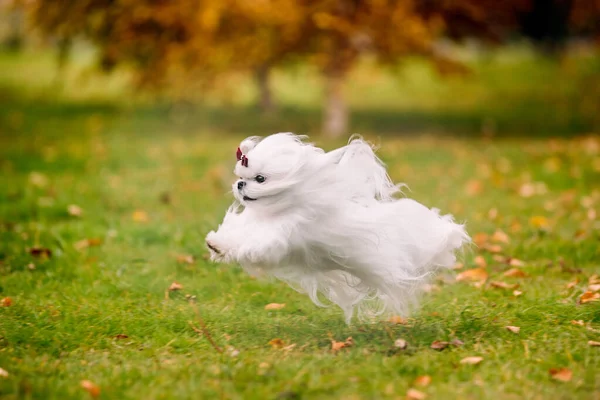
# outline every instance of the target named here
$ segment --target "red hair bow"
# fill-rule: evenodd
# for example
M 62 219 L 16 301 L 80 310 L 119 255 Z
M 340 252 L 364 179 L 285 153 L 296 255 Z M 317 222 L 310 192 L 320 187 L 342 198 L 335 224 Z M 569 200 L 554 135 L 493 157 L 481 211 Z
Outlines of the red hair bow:
M 248 158 L 244 155 L 239 147 L 238 148 L 236 154 L 237 159 L 238 161 L 241 160 L 241 164 L 246 167 L 248 167 Z

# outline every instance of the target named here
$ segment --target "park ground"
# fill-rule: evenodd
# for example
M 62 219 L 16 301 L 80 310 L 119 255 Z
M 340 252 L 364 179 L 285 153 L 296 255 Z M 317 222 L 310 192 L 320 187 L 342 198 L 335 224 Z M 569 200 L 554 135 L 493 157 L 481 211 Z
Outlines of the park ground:
M 600 142 L 595 107 L 597 58 L 556 61 L 542 59 L 520 49 L 472 62 L 475 76 L 441 79 L 417 61 L 409 63 L 401 72 L 387 73 L 367 64 L 353 78 L 349 93 L 354 129 L 376 143 L 393 179 L 409 185 L 409 196 L 464 220 L 475 242 L 455 269 L 437 276 L 413 315 L 347 326 L 339 308 L 319 308 L 283 283 L 253 279 L 234 265 L 216 265 L 207 261 L 203 237 L 217 226 L 232 198 L 228 193 L 236 146 L 245 136 L 292 130 L 298 133 L 315 133 L 319 125 L 317 78 L 304 68 L 275 77 L 281 113 L 264 117 L 247 101 L 254 96 L 250 85 L 239 84 L 234 95 L 213 97 L 201 103 L 170 104 L 131 97 L 122 87 L 122 77 L 100 78 L 76 64 L 58 80 L 49 54 L 0 54 L 0 399 L 47 398 L 184 399 L 188 398 L 267 399 L 331 398 L 348 399 L 404 398 L 455 399 L 600 399 L 600 221 Z M 316 137 L 312 138 L 328 150 L 344 142 Z

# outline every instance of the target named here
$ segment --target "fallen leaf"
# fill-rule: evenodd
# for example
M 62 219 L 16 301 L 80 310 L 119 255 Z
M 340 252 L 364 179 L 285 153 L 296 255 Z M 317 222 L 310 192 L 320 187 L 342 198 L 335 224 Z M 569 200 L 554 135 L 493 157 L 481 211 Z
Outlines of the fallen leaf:
M 99 396 L 100 394 L 100 388 L 90 380 L 83 380 L 80 382 L 80 386 L 90 394 L 94 398 Z
M 584 326 L 584 324 L 583 320 L 571 320 L 571 324 L 580 326 Z
M 492 286 L 492 287 L 504 289 L 514 289 L 519 286 L 517 285 L 519 284 L 509 284 L 505 282 L 499 281 L 494 281 L 489 284 Z
M 474 262 L 477 267 L 483 268 L 487 266 L 487 263 L 484 257 L 482 256 L 477 256 L 474 258 Z
M 593 274 L 593 275 L 589 277 L 588 282 L 590 285 L 595 284 L 600 284 L 600 276 L 596 274 Z
M 402 339 L 398 339 L 394 342 L 394 346 L 402 350 L 406 349 L 408 345 L 406 341 L 407 340 Z
M 485 245 L 488 240 L 488 234 L 483 232 L 479 232 L 479 233 L 474 234 L 472 238 L 473 243 L 474 243 L 479 247 L 481 247 Z
M 473 196 L 477 195 L 481 193 L 483 188 L 481 181 L 475 180 L 471 180 L 466 183 L 465 187 L 465 191 L 469 196 Z
M 514 290 L 513 293 L 514 296 L 517 297 L 521 295 L 522 295 L 523 292 L 518 290 Z
M 506 330 L 507 329 L 512 332 L 516 334 L 518 334 L 519 333 L 521 328 L 520 327 L 512 326 L 506 326 Z
M 489 244 L 485 246 L 484 245 L 484 249 L 492 253 L 500 253 L 502 252 L 502 248 L 500 245 L 494 244 Z
M 566 286 L 567 289 L 570 289 L 574 287 L 579 283 L 579 279 L 577 278 L 573 281 L 568 283 Z
M 29 178 L 30 183 L 35 186 L 42 188 L 48 185 L 49 181 L 49 180 L 46 175 L 35 171 L 30 173 Z
M 462 340 L 454 338 L 450 343 L 450 345 L 451 345 L 459 347 L 465 344 L 464 343 Z
M 592 284 L 594 285 L 589 285 L 588 288 L 589 291 L 596 292 L 600 291 L 600 284 Z
M 274 348 L 282 348 L 285 344 L 283 340 L 279 338 L 276 338 L 271 340 L 267 343 L 269 344 Z
M 129 336 L 125 334 L 118 334 L 114 336 L 113 335 L 113 339 L 125 339 L 129 338 Z
M 477 268 L 473 269 L 470 269 L 460 273 L 456 277 L 456 281 L 474 281 L 485 282 L 488 277 L 487 271 L 483 268 Z
M 519 277 L 517 278 L 527 277 L 528 275 L 524 272 L 521 270 L 517 268 L 511 268 L 511 269 L 505 272 L 504 273 L 503 275 L 507 277 Z
M 451 268 L 455 270 L 462 269 L 464 266 L 464 264 L 460 262 L 458 262 Z
M 340 350 L 344 348 L 350 347 L 354 345 L 354 341 L 353 341 L 352 337 L 348 337 L 345 342 L 338 342 L 334 340 L 331 340 L 331 350 L 335 352 Z
M 492 258 L 495 262 L 500 263 L 505 263 L 507 258 L 499 254 L 495 254 L 491 256 L 493 257 Z
M 491 240 L 495 242 L 506 243 L 506 244 L 510 242 L 508 235 L 504 232 L 500 230 L 498 230 L 494 232 L 495 233 L 491 236 Z
M 9 375 L 9 373 L 5 370 L 2 368 L 0 368 L 0 377 L 7 378 Z
M 135 222 L 144 223 L 149 221 L 149 219 L 148 215 L 145 211 L 139 210 L 137 210 L 132 213 L 132 220 Z
M 5 297 L 0 300 L 0 307 L 8 307 L 12 305 L 12 299 L 9 297 Z
M 53 255 L 51 250 L 47 248 L 34 247 L 29 250 L 30 254 L 35 257 L 42 258 L 49 258 Z
M 406 398 L 408 400 L 422 400 L 426 399 L 427 395 L 424 393 L 415 389 L 412 389 L 412 388 L 407 391 Z
M 392 316 L 386 321 L 393 324 L 399 324 L 403 325 L 407 324 L 407 320 L 399 316 Z
M 264 369 L 265 369 L 270 367 L 270 364 L 266 362 L 261 362 L 258 366 L 259 368 Z
M 418 386 L 425 387 L 429 385 L 432 381 L 432 380 L 431 376 L 427 375 L 423 375 L 416 378 L 414 384 Z
M 549 223 L 547 218 L 543 216 L 532 216 L 529 221 L 530 225 L 534 227 L 534 228 L 541 229 L 545 228 L 549 226 Z
M 285 307 L 285 303 L 280 304 L 278 303 L 269 303 L 271 304 L 267 304 L 264 308 L 266 310 L 277 310 L 281 309 Z
M 443 350 L 448 347 L 449 343 L 444 341 L 439 341 L 435 340 L 437 341 L 432 342 L 431 346 L 430 346 L 432 349 L 440 351 Z
M 524 262 L 521 260 L 514 258 L 510 258 L 509 262 L 508 262 L 510 266 L 515 267 L 521 267 L 525 266 L 525 262 Z
M 91 247 L 98 246 L 102 244 L 102 239 L 98 238 L 93 238 L 89 239 L 84 239 L 77 242 L 73 245 L 75 249 L 80 251 L 86 248 Z
M 570 369 L 566 368 L 562 368 L 556 369 L 554 368 L 549 370 L 549 372 L 552 378 L 559 381 L 566 382 L 570 381 L 572 378 L 572 372 Z
M 81 217 L 83 213 L 83 210 L 79 206 L 72 204 L 67 207 L 67 211 L 69 215 L 76 217 Z
M 600 298 L 600 293 L 594 293 L 590 291 L 586 291 L 579 299 L 579 303 L 584 304 L 590 302 L 598 301 Z
M 482 360 L 483 362 L 483 357 L 475 356 L 470 356 L 472 357 L 467 357 L 461 360 L 460 363 L 463 364 L 474 365 L 479 364 Z
M 594 341 L 590 340 L 589 342 L 588 340 L 588 345 L 594 347 L 600 347 L 600 342 L 596 341 Z
M 185 254 L 179 254 L 181 255 L 177 255 L 176 258 L 177 262 L 183 264 L 194 264 L 195 260 L 193 255 Z
M 179 283 L 174 281 L 169 287 L 168 290 L 171 291 L 175 291 L 183 289 L 183 285 L 182 285 Z

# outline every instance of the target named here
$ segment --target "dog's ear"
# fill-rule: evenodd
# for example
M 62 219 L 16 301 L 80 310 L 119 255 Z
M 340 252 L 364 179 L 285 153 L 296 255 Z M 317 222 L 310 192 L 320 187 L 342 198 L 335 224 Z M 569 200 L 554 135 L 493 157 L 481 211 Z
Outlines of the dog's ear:
M 248 152 L 254 148 L 262 139 L 261 137 L 257 136 L 253 136 L 245 139 L 241 142 L 239 147 L 243 154 L 248 154 Z

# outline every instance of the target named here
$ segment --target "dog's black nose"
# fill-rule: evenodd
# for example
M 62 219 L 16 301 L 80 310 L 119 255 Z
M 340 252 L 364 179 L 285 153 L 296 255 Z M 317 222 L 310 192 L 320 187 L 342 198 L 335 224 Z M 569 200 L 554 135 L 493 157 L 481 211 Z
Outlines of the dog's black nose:
M 240 181 L 237 183 L 237 187 L 239 191 L 240 190 L 244 187 L 246 183 L 244 181 Z

